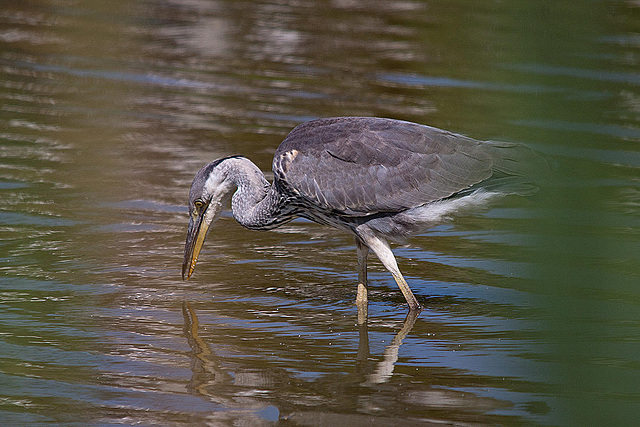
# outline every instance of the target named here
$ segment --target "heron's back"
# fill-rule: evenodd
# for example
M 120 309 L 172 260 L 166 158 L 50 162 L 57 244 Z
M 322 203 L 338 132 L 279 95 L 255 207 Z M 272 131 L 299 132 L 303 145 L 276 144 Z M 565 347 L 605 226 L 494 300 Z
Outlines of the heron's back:
M 315 120 L 296 127 L 279 146 L 274 157 L 273 169 L 276 179 L 285 190 L 323 210 L 349 216 L 366 216 L 381 213 L 399 212 L 449 197 L 490 177 L 493 172 L 495 157 L 486 144 L 467 137 L 431 127 L 398 120 L 375 118 L 345 117 Z

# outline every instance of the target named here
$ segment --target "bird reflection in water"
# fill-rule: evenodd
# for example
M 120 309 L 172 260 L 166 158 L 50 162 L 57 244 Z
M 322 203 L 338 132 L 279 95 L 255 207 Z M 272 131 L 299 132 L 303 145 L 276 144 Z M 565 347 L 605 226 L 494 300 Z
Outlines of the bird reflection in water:
M 410 310 L 407 314 L 402 326 L 389 345 L 385 349 L 382 360 L 376 364 L 373 370 L 364 369 L 360 366 L 367 363 L 370 356 L 368 332 L 368 322 L 358 323 L 359 337 L 359 344 L 357 356 L 357 367 L 356 371 L 360 371 L 366 378 L 362 385 L 380 384 L 389 380 L 393 374 L 394 367 L 398 359 L 399 349 L 403 341 L 413 328 L 416 321 L 421 310 Z
M 269 371 L 243 371 L 237 370 L 233 373 L 224 369 L 219 358 L 204 341 L 200 336 L 198 331 L 199 323 L 196 312 L 186 300 L 182 307 L 184 323 L 183 331 L 191 350 L 190 356 L 192 376 L 186 388 L 190 393 L 204 397 L 223 406 L 225 410 L 209 414 L 209 421 L 215 424 L 231 424 L 234 420 L 241 419 L 248 425 L 262 425 L 266 421 L 277 421 L 279 413 L 276 407 L 264 405 L 264 401 L 251 397 L 243 396 L 239 393 L 225 393 L 226 387 L 251 387 L 255 389 L 264 389 L 270 386 Z
M 197 313 L 190 303 L 185 301 L 182 308 L 184 321 L 183 331 L 191 350 L 190 354 L 192 375 L 187 388 L 191 393 L 203 396 L 230 409 L 251 407 L 251 410 L 239 409 L 243 416 L 254 420 L 264 420 L 265 400 L 258 397 L 252 397 L 285 384 L 295 384 L 296 389 L 300 388 L 302 380 L 285 370 L 276 369 L 276 373 L 268 369 L 228 370 L 222 367 L 222 360 L 199 335 Z M 394 367 L 398 359 L 399 349 L 403 341 L 411 331 L 421 310 L 410 310 L 400 329 L 385 349 L 381 361 L 371 364 L 371 358 L 368 333 L 368 326 L 366 321 L 358 324 L 359 340 L 354 372 L 347 378 L 341 377 L 340 381 L 332 382 L 344 385 L 341 389 L 343 393 L 353 394 L 352 385 L 357 384 L 366 388 L 387 382 L 393 375 Z M 281 402 L 283 407 L 295 412 L 297 402 Z M 312 400 L 325 400 L 325 395 L 314 396 Z M 272 413 L 276 409 L 270 406 Z M 332 394 L 338 391 L 332 389 Z M 234 416 L 239 416 L 237 410 Z
M 183 317 L 184 321 L 183 330 L 185 336 L 191 349 L 191 368 L 193 375 L 187 388 L 191 393 L 203 395 L 208 395 L 206 387 L 216 383 L 230 382 L 233 378 L 215 362 L 215 356 L 207 344 L 203 341 L 198 332 L 199 323 L 198 318 L 194 310 L 189 303 L 185 301 L 182 307 Z

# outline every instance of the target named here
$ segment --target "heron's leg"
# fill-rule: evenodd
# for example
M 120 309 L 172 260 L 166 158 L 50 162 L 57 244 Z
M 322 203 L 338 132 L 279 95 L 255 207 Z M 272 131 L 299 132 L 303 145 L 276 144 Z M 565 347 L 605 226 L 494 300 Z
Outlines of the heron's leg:
M 399 269 L 395 258 L 389 246 L 388 242 L 379 237 L 375 233 L 368 231 L 370 232 L 359 233 L 360 236 L 365 244 L 373 251 L 380 260 L 386 269 L 390 271 L 404 296 L 411 310 L 419 309 L 420 305 L 414 295 Z
M 355 303 L 358 310 L 358 324 L 364 324 L 368 316 L 367 278 L 367 260 L 369 249 L 357 236 L 356 238 L 356 242 L 358 265 L 358 282 L 357 295 Z
M 356 238 L 356 242 L 358 265 L 358 289 L 357 293 L 356 304 L 367 304 L 367 260 L 369 249 L 357 236 Z

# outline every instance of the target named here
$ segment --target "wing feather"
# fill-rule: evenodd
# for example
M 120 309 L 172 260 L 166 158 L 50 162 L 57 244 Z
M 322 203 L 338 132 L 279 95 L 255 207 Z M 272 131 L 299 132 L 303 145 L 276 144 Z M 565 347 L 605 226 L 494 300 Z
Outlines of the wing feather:
M 346 215 L 366 215 L 379 212 L 401 211 L 444 198 L 469 187 L 491 176 L 493 163 L 492 157 L 481 142 L 432 127 L 390 119 L 349 117 L 315 120 L 296 127 L 279 146 L 274 157 L 273 169 L 276 179 L 293 193 L 320 208 L 339 212 Z

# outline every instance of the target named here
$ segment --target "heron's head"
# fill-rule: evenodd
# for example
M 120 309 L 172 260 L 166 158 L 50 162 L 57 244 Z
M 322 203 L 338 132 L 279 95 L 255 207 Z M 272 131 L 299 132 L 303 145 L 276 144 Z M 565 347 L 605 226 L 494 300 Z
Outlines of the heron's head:
M 193 272 L 200 252 L 210 227 L 226 204 L 233 187 L 232 182 L 227 179 L 227 169 L 223 162 L 229 158 L 224 158 L 215 161 L 200 169 L 195 176 L 190 189 L 188 202 L 189 214 L 189 222 L 182 268 L 182 274 L 183 280 L 189 278 Z

